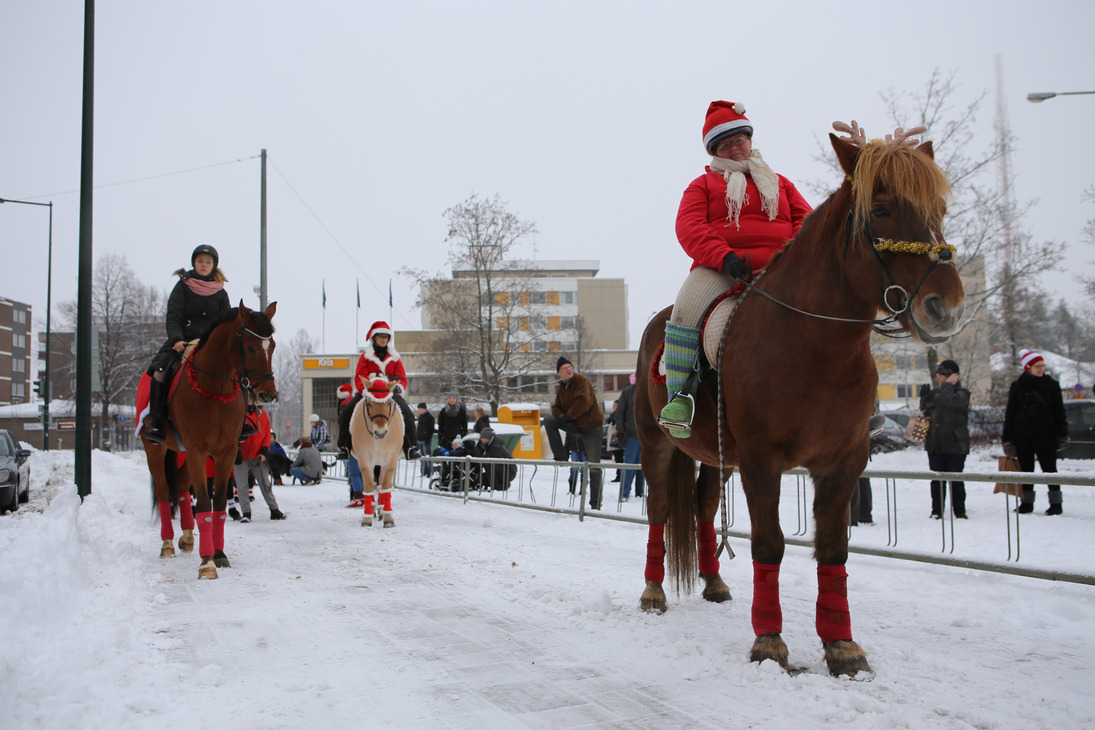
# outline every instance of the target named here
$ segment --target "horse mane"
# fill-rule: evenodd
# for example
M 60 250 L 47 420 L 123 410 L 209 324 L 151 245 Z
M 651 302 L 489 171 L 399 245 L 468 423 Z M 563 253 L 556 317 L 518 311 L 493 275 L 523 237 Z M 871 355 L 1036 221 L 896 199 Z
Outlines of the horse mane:
M 950 193 L 950 185 L 942 171 L 930 156 L 908 145 L 888 144 L 877 139 L 865 146 L 858 156 L 852 176 L 852 189 L 866 193 L 857 196 L 853 210 L 855 227 L 861 228 L 869 218 L 873 192 L 884 190 L 900 198 L 911 206 L 917 216 L 921 217 L 934 227 L 939 227 L 946 212 L 946 198 Z
M 274 332 L 274 326 L 268 317 L 260 311 L 251 310 L 251 324 L 249 328 L 257 335 L 261 337 L 270 337 Z M 239 315 L 239 307 L 232 307 L 221 312 L 211 323 L 208 330 L 201 336 L 197 348 L 204 346 L 215 329 L 220 325 L 226 322 L 235 320 Z

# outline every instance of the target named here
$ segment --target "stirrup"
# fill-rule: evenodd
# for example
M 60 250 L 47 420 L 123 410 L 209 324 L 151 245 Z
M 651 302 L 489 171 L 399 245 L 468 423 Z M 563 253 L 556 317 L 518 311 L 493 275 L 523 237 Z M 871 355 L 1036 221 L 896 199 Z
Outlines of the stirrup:
M 671 429 L 685 430 L 690 432 L 692 420 L 695 413 L 695 402 L 692 394 L 684 392 L 676 392 L 667 405 L 679 399 L 687 400 L 691 406 L 689 420 L 683 421 L 663 418 L 660 413 L 657 420 L 659 424 Z
M 884 430 L 886 423 L 886 418 L 881 415 L 875 415 L 870 418 L 868 426 L 869 432 L 869 436 L 873 437 L 879 434 Z

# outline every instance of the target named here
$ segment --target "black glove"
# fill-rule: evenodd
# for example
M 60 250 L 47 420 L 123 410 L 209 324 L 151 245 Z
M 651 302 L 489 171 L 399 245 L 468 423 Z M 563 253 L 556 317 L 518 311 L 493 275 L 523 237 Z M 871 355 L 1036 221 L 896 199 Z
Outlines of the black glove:
M 562 413 L 554 419 L 556 424 L 561 430 L 570 433 L 577 433 L 577 428 L 566 413 Z
M 740 257 L 735 252 L 731 251 L 722 260 L 721 272 L 730 275 L 736 279 L 743 281 L 747 279 L 752 273 L 751 267 Z

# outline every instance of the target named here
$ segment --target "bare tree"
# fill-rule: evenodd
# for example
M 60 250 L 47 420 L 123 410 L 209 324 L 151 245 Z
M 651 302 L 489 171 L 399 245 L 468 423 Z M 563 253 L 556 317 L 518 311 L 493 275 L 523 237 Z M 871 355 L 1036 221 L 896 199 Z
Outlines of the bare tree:
M 164 322 L 165 299 L 161 291 L 140 282 L 130 268 L 126 256 L 112 253 L 101 256 L 94 268 L 92 290 L 92 318 L 97 334 L 98 395 L 103 425 L 110 422 L 110 406 L 122 403 L 131 403 L 135 395 L 135 386 L 145 368 L 165 337 Z M 76 301 L 65 301 L 59 307 L 63 320 L 74 329 L 76 321 Z M 105 433 L 100 432 L 100 447 L 106 448 Z
M 291 424 L 289 428 L 290 433 L 302 433 L 305 421 L 303 411 L 303 382 L 300 374 L 302 353 L 319 351 L 319 340 L 302 328 L 290 339 L 282 339 L 275 337 L 277 344 L 274 355 L 274 371 L 278 392 L 278 397 L 276 402 L 266 407 L 273 431 L 278 432 L 285 428 L 286 423 Z M 282 431 L 278 441 L 284 441 L 288 435 Z
M 460 389 L 468 399 L 489 402 L 494 412 L 507 396 L 532 388 L 531 375 L 543 369 L 544 356 L 536 351 L 537 288 L 533 284 L 531 266 L 516 256 L 517 247 L 524 237 L 535 232 L 535 223 L 518 218 L 498 197 L 483 200 L 473 193 L 467 200 L 443 213 L 448 225 L 449 262 L 453 276 L 406 267 L 402 271 L 420 285 L 418 305 L 424 309 L 424 327 L 445 333 L 435 341 L 430 369 L 449 387 Z

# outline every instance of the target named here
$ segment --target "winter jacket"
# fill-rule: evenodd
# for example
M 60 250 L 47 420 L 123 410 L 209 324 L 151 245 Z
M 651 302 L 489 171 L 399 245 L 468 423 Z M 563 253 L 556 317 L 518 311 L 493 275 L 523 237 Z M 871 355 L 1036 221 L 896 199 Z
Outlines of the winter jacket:
M 447 403 L 441 409 L 437 418 L 437 424 L 440 443 L 447 446 L 468 433 L 468 422 L 466 410 L 464 404 L 457 404 L 455 408 L 455 414 L 450 413 Z
M 970 439 L 968 425 L 970 391 L 959 384 L 945 382 L 935 388 L 921 394 L 920 406 L 930 420 L 930 426 L 923 445 L 927 452 L 950 454 L 968 454 L 970 450 Z
M 513 464 L 483 464 L 483 483 L 487 486 L 497 489 L 504 489 L 517 475 L 517 466 Z M 512 455 L 505 447 L 503 439 L 495 434 L 485 445 L 479 439 L 472 447 L 472 453 L 476 456 L 489 458 L 512 459 Z
M 330 446 L 330 438 L 328 424 L 321 418 L 311 427 L 310 438 L 312 445 L 317 451 L 326 448 Z
M 305 474 L 310 478 L 315 479 L 321 476 L 323 468 L 322 460 L 318 450 L 312 445 L 299 447 L 298 455 L 290 467 L 301 467 Z
M 1059 382 L 1047 375 L 1037 377 L 1025 371 L 1010 387 L 1004 422 L 1002 441 L 1006 443 L 1018 442 L 1050 444 L 1068 436 L 1068 429 Z
M 731 251 L 748 261 L 754 273 L 766 267 L 774 253 L 798 232 L 811 207 L 787 178 L 777 174 L 779 186 L 778 215 L 771 221 L 762 209 L 762 198 L 751 176 L 747 176 L 745 196 L 737 226 L 727 220 L 729 213 L 725 200 L 727 186 L 723 176 L 707 167 L 706 172 L 691 183 L 682 196 L 676 222 L 676 234 L 681 245 L 694 262 L 692 269 L 702 265 L 720 271 L 724 257 Z
M 637 438 L 637 429 L 635 421 L 635 384 L 630 384 L 621 393 L 618 399 L 618 406 L 616 412 L 616 422 L 618 431 L 622 431 L 624 438 Z
M 477 433 L 481 432 L 485 428 L 490 427 L 490 417 L 485 415 L 478 418 L 475 423 L 473 430 Z
M 271 430 L 268 414 L 262 409 L 257 409 L 256 411 L 245 416 L 245 420 L 255 427 L 257 431 L 240 444 L 240 450 L 244 459 L 251 459 L 259 455 L 266 456 L 270 452 L 271 436 Z
M 190 341 L 199 338 L 209 330 L 212 323 L 220 314 L 231 307 L 227 292 L 222 288 L 211 295 L 203 296 L 196 293 L 185 283 L 187 279 L 200 279 L 193 269 L 180 276 L 168 299 L 166 318 L 167 340 L 166 345 L 170 346 L 179 341 Z
M 602 426 L 604 422 L 604 415 L 591 382 L 583 375 L 575 373 L 569 381 L 560 381 L 556 391 L 555 398 L 552 408 L 552 415 L 557 417 L 564 412 L 570 420 L 579 431 L 584 431 Z
M 417 417 L 416 432 L 417 441 L 422 442 L 430 442 L 435 430 L 435 419 L 428 410 Z
M 355 392 L 362 393 L 362 380 L 367 383 L 377 377 L 383 377 L 400 385 L 396 392 L 401 393 L 409 387 L 405 369 L 400 356 L 390 343 L 385 349 L 386 353 L 377 353 L 374 348 L 373 341 L 369 339 L 359 358 L 355 371 L 353 385 Z

